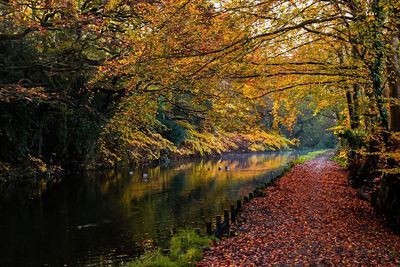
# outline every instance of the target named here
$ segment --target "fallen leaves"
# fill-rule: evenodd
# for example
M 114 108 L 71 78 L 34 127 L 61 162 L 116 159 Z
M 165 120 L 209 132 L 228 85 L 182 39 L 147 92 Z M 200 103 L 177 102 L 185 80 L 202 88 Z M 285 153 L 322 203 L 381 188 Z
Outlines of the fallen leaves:
M 357 195 L 357 191 L 347 186 L 347 173 L 337 164 L 329 160 L 324 156 L 294 167 L 286 176 L 280 179 L 276 186 L 266 188 L 267 197 L 254 199 L 244 206 L 244 210 L 238 217 L 238 221 L 233 227 L 238 236 L 224 240 L 216 244 L 210 250 L 205 252 L 205 257 L 197 266 L 268 266 L 272 265 L 285 266 L 307 265 L 318 266 L 334 265 L 345 266 L 395 266 L 400 265 L 400 236 L 396 235 L 386 227 L 383 219 L 377 216 L 367 202 L 360 199 Z

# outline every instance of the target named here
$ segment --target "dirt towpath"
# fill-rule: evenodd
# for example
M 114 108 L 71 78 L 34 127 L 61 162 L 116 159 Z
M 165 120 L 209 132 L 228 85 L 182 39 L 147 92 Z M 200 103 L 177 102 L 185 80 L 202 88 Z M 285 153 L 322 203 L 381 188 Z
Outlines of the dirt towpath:
M 285 176 L 280 179 L 275 185 L 266 189 L 267 197 L 257 198 L 246 204 L 238 222 L 235 226 L 238 236 L 224 240 L 213 246 L 210 250 L 205 252 L 205 257 L 197 266 L 400 266 L 400 235 L 396 235 L 386 227 L 383 220 L 377 216 L 367 202 L 359 198 L 355 189 L 350 188 L 347 184 L 347 172 L 325 155 L 295 167 Z

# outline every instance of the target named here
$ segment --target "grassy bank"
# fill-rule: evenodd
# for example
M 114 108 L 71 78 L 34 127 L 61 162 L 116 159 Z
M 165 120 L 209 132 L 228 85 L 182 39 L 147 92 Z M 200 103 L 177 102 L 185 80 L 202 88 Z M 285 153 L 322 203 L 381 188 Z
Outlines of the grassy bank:
M 181 230 L 171 238 L 170 244 L 169 248 L 168 253 L 164 253 L 160 250 L 154 250 L 146 252 L 143 256 L 129 264 L 130 267 L 172 267 L 191 266 L 195 266 L 198 261 L 202 259 L 204 249 L 209 247 L 211 238 L 201 236 L 193 230 Z

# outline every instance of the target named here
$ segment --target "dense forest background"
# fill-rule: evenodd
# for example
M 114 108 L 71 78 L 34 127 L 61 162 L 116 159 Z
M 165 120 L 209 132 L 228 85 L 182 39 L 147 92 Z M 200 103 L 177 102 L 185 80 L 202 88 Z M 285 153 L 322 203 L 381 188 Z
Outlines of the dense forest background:
M 311 1 L 230 1 L 82 0 L 0 0 L 0 167 L 2 184 L 14 183 L 26 177 L 51 179 L 63 170 L 100 168 L 154 161 L 166 161 L 174 157 L 206 155 L 231 151 L 265 151 L 299 148 L 335 147 L 338 139 L 342 157 L 351 166 L 350 184 L 374 192 L 373 202 L 389 215 L 391 222 L 400 224 L 399 173 L 400 90 L 399 41 L 400 34 L 399 2 L 379 0 Z

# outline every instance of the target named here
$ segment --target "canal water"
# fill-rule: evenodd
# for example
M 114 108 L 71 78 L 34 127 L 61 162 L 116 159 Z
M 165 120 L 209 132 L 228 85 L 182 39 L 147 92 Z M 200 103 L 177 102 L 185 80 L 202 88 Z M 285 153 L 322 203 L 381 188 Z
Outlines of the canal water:
M 185 161 L 144 169 L 111 171 L 104 173 L 94 173 L 79 177 L 69 177 L 46 191 L 41 198 L 19 203 L 11 207 L 3 207 L 0 211 L 0 266 L 124 266 L 131 260 L 140 255 L 147 249 L 154 247 L 166 248 L 171 235 L 179 229 L 189 227 L 200 227 L 204 230 L 206 222 L 244 196 L 248 195 L 254 188 L 282 173 L 288 162 L 295 155 L 288 153 L 276 154 L 251 154 L 227 155 L 217 159 Z M 147 173 L 148 177 L 144 180 L 143 173 Z

